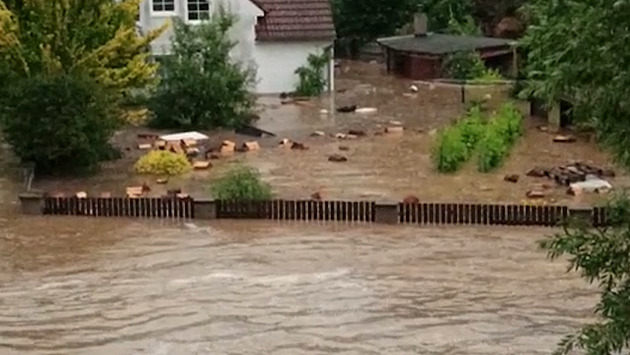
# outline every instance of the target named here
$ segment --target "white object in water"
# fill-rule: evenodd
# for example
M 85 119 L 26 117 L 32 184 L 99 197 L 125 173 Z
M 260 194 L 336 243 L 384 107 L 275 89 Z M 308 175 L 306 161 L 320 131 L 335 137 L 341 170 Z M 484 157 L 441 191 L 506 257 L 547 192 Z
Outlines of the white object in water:
M 411 86 L 410 84 L 409 90 L 415 93 L 417 93 L 419 90 L 417 86 L 412 84 Z
M 173 134 L 163 135 L 159 137 L 161 140 L 168 141 L 195 140 L 205 140 L 209 139 L 209 137 L 201 133 L 194 131 L 190 131 L 192 132 L 185 132 Z
M 370 107 L 367 107 L 363 108 L 357 108 L 355 112 L 357 113 L 364 114 L 374 113 L 378 111 L 376 110 L 378 109 Z

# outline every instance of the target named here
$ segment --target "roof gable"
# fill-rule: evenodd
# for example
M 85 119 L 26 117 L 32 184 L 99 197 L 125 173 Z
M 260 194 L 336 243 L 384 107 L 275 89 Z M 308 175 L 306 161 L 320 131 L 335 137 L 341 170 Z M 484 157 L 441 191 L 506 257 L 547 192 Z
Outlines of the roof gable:
M 333 40 L 336 35 L 332 17 L 332 13 L 329 0 L 249 0 L 264 11 L 264 16 L 260 17 L 256 26 L 256 39 L 259 41 L 294 41 L 317 40 Z

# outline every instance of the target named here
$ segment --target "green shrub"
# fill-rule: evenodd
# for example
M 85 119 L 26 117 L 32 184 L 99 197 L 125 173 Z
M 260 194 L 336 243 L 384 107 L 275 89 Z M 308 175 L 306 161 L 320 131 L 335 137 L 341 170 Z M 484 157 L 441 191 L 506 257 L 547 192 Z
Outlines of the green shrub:
M 502 79 L 502 75 L 498 69 L 487 68 L 481 56 L 476 51 L 468 52 L 464 51 L 462 52 L 457 52 L 447 56 L 443 64 L 443 71 L 447 76 L 448 78 L 460 80 L 469 80 L 483 83 L 496 81 Z
M 494 122 L 489 124 L 482 139 L 479 144 L 478 149 L 478 168 L 480 172 L 488 172 L 501 165 L 509 150 L 509 147 L 506 139 L 498 122 Z
M 523 132 L 523 117 L 512 103 L 506 103 L 500 109 L 488 125 L 478 147 L 478 169 L 482 172 L 489 172 L 500 166 L 508 155 L 511 149 Z
M 469 159 L 469 149 L 466 144 L 462 134 L 462 130 L 457 127 L 449 127 L 441 132 L 438 138 L 437 144 L 432 153 L 432 158 L 438 171 L 444 173 L 451 173 L 459 170 L 464 163 Z
M 145 174 L 163 176 L 173 176 L 182 174 L 190 171 L 192 167 L 186 156 L 180 153 L 175 153 L 164 150 L 156 150 L 150 152 L 143 156 L 135 163 L 134 168 L 135 172 L 139 174 Z
M 235 22 L 235 17 L 224 12 L 220 11 L 210 19 L 200 24 L 187 24 L 175 18 L 174 27 L 173 54 L 160 59 L 161 64 L 160 71 L 161 80 L 150 100 L 149 107 L 154 114 L 151 125 L 161 128 L 196 129 L 211 129 L 219 127 L 237 127 L 249 123 L 252 118 L 251 112 L 255 101 L 249 89 L 255 81 L 255 71 L 230 59 L 230 51 L 237 44 L 230 40 L 228 32 Z
M 235 168 L 219 179 L 211 186 L 211 191 L 214 198 L 219 200 L 232 201 L 259 201 L 270 200 L 272 196 L 271 186 L 262 180 L 258 171 L 248 167 L 240 166 Z
M 467 116 L 466 116 L 456 124 L 461 131 L 462 138 L 469 151 L 475 150 L 474 149 L 479 140 L 482 136 L 484 131 L 484 121 L 482 113 L 480 107 L 472 107 L 468 112 Z
M 112 148 L 108 141 L 116 126 L 117 119 L 114 112 L 110 92 L 100 86 L 91 79 L 71 74 L 56 76 L 37 75 L 15 80 L 10 85 L 6 85 L 0 98 L 0 119 L 5 140 L 11 145 L 14 152 L 23 162 L 34 163 L 37 172 L 45 174 L 52 173 L 83 172 L 95 168 L 100 161 L 111 156 Z
M 442 131 L 439 136 L 435 147 L 432 152 L 432 158 L 438 171 L 444 173 L 451 173 L 460 169 L 463 164 L 469 160 L 484 132 L 484 120 L 481 111 L 478 107 L 473 107 L 464 118 L 459 121 L 453 126 Z
M 327 53 L 323 53 L 319 55 L 309 54 L 306 66 L 299 67 L 295 72 L 299 77 L 299 81 L 296 87 L 295 94 L 298 96 L 312 97 L 321 95 L 326 85 L 325 73 L 325 69 L 328 64 L 330 59 Z

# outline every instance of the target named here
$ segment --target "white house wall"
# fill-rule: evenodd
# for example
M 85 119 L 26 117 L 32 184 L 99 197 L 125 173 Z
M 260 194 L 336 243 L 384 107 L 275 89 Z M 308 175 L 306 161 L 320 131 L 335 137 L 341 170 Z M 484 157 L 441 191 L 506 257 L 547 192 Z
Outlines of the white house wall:
M 238 17 L 238 21 L 230 30 L 230 38 L 238 42 L 230 54 L 232 59 L 255 68 L 257 72 L 257 82 L 252 91 L 259 94 L 272 94 L 292 91 L 297 83 L 299 77 L 294 73 L 297 68 L 306 64 L 308 55 L 312 53 L 320 53 L 325 48 L 330 46 L 332 42 L 255 42 L 255 25 L 258 17 L 264 14 L 261 9 L 248 0 L 222 0 L 211 3 L 217 8 L 221 5 L 226 9 Z M 171 21 L 171 17 L 175 16 L 186 19 L 186 0 L 175 0 L 175 12 L 164 16 L 152 12 L 151 5 L 151 0 L 144 0 L 141 5 L 140 22 L 143 32 L 159 28 L 164 24 Z M 171 53 L 171 40 L 173 36 L 173 29 L 170 25 L 167 30 L 152 43 L 152 50 L 155 55 L 162 55 Z
M 321 54 L 323 50 L 330 46 L 330 43 L 324 42 L 258 42 L 256 45 L 256 61 L 258 64 L 258 77 L 259 81 L 257 85 L 256 92 L 261 93 L 273 93 L 290 92 L 294 90 L 299 78 L 295 73 L 296 69 L 305 65 L 309 54 Z M 327 78 L 327 72 L 322 73 Z

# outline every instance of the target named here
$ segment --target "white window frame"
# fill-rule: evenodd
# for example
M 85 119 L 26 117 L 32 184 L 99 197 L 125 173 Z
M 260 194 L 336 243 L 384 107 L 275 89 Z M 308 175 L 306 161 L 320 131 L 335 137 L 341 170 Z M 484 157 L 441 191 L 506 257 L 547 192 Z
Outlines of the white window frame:
M 191 23 L 193 24 L 197 23 L 201 23 L 202 21 L 207 20 L 212 16 L 213 10 L 211 0 L 191 0 L 194 1 L 198 4 L 204 1 L 207 2 L 208 6 L 208 19 L 190 19 L 189 16 L 190 11 L 189 10 L 189 1 L 192 1 L 190 0 L 183 0 L 185 3 L 185 18 L 187 23 Z
M 154 2 L 159 2 L 170 1 L 168 0 L 150 0 L 150 12 L 152 16 L 159 17 L 172 17 L 177 15 L 177 6 L 178 0 L 172 0 L 174 9 L 171 11 L 155 11 L 154 8 Z

